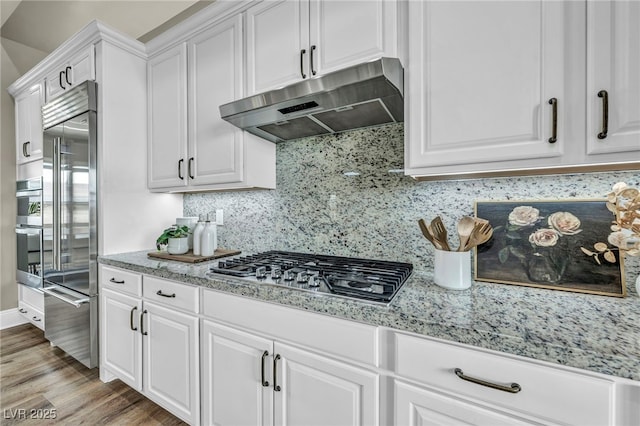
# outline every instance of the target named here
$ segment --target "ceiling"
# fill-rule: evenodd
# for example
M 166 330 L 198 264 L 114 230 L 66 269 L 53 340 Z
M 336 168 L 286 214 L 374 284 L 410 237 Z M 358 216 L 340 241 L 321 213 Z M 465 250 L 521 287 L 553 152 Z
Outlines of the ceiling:
M 64 1 L 52 0 L 0 0 L 0 15 L 2 19 L 0 34 L 3 38 L 48 54 L 91 21 L 97 19 L 111 27 L 143 42 L 147 41 L 213 2 L 206 0 L 141 0 L 135 1 L 113 0 L 109 1 L 99 0 Z

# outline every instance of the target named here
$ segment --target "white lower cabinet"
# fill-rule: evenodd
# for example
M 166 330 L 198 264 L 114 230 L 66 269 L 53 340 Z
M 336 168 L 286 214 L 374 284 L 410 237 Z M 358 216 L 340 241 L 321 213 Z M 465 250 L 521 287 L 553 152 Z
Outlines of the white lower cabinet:
M 419 387 L 396 380 L 394 388 L 395 398 L 395 413 L 394 424 L 408 426 L 443 425 L 488 425 L 497 426 L 501 425 L 508 426 L 538 424 L 525 421 L 516 417 L 488 409 L 479 405 L 466 402 L 457 398 L 444 395 L 432 390 Z
M 454 423 L 486 425 L 503 424 L 534 424 L 597 425 L 601 426 L 617 424 L 614 400 L 616 382 L 593 374 L 576 372 L 566 368 L 549 366 L 539 362 L 456 344 L 399 333 L 394 333 L 394 364 L 391 368 L 397 376 L 395 380 L 395 413 L 397 424 L 450 424 Z M 408 385 L 405 381 L 417 386 Z
M 146 276 L 142 278 L 142 294 L 136 295 L 125 294 L 129 279 L 134 280 L 141 278 L 129 273 L 118 274 L 117 268 L 101 266 L 100 276 L 106 279 L 113 277 L 115 282 L 122 282 L 123 291 L 114 291 L 112 286 L 100 284 L 101 307 L 100 345 L 101 349 L 101 379 L 105 382 L 117 377 L 175 415 L 190 424 L 200 424 L 199 321 L 195 311 L 190 313 L 181 306 L 198 306 L 197 292 L 193 292 L 194 287 Z M 147 288 L 151 288 L 154 296 L 167 301 L 148 301 Z
M 261 329 L 264 324 L 259 317 L 268 315 L 271 307 L 277 312 L 283 307 L 260 302 L 261 311 L 254 316 L 256 329 L 249 332 L 237 328 L 232 324 L 225 325 L 203 318 L 202 329 L 202 390 L 203 424 L 212 425 L 360 425 L 379 425 L 379 373 L 327 356 L 321 349 L 301 348 L 286 342 L 287 329 L 273 330 L 276 336 Z M 293 318 L 299 318 L 300 314 L 308 316 L 311 323 L 317 315 L 288 308 Z M 242 304 L 244 299 L 221 294 L 218 296 L 227 302 Z M 306 323 L 302 320 L 289 323 L 289 327 L 304 328 Z M 332 329 L 331 318 L 327 318 L 328 334 L 337 331 Z M 246 300 L 250 305 L 258 302 Z
M 41 291 L 22 284 L 18 284 L 19 299 L 18 302 L 18 312 L 31 323 L 44 331 L 45 324 L 44 321 L 44 295 Z

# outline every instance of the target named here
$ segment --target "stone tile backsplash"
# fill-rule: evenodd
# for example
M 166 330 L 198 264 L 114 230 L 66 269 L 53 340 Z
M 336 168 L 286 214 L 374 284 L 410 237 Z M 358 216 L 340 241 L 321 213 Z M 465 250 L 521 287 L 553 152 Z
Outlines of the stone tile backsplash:
M 640 187 L 640 171 L 574 174 L 531 177 L 494 178 L 454 181 L 418 182 L 392 170 L 401 169 L 403 164 L 403 123 L 277 144 L 277 190 L 269 190 L 189 194 L 184 196 L 184 215 L 191 216 L 211 214 L 215 218 L 215 209 L 224 209 L 224 226 L 218 228 L 219 247 L 238 249 L 248 253 L 275 249 L 394 260 L 413 263 L 417 270 L 431 270 L 433 263 L 433 247 L 421 234 L 417 222 L 419 218 L 431 219 L 436 215 L 441 215 L 449 231 L 453 245 L 457 246 L 455 224 L 462 215 L 473 215 L 475 200 L 529 200 L 602 198 L 616 181 L 624 181 L 635 187 Z M 640 258 L 629 258 L 625 264 L 628 287 L 640 272 Z

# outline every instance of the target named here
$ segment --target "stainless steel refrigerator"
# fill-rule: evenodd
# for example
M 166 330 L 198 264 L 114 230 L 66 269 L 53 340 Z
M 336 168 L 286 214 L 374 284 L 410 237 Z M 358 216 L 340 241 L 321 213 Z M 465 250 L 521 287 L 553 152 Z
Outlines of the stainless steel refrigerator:
M 87 81 L 44 105 L 42 109 L 44 133 L 43 192 L 43 206 L 42 210 L 44 247 L 43 260 L 43 291 L 45 295 L 45 336 L 53 345 L 57 346 L 91 369 L 98 365 L 98 299 L 97 270 L 97 195 L 96 126 L 97 122 L 96 103 L 96 83 Z

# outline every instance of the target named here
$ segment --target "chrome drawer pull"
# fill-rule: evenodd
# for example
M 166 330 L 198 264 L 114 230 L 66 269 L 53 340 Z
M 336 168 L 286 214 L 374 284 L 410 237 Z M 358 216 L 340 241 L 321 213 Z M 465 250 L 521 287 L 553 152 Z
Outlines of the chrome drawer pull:
M 520 385 L 516 383 L 512 383 L 509 385 L 503 385 L 497 384 L 480 379 L 464 375 L 463 371 L 459 368 L 455 368 L 454 373 L 460 378 L 467 381 L 499 390 L 511 393 L 517 393 L 522 390 Z
M 116 280 L 116 279 L 112 277 L 109 281 L 112 283 L 117 284 L 125 284 L 125 280 Z
M 171 294 L 165 294 L 161 291 L 163 290 L 158 290 L 156 294 L 160 296 L 166 297 L 169 298 L 175 298 L 176 296 L 176 294 L 175 293 Z

